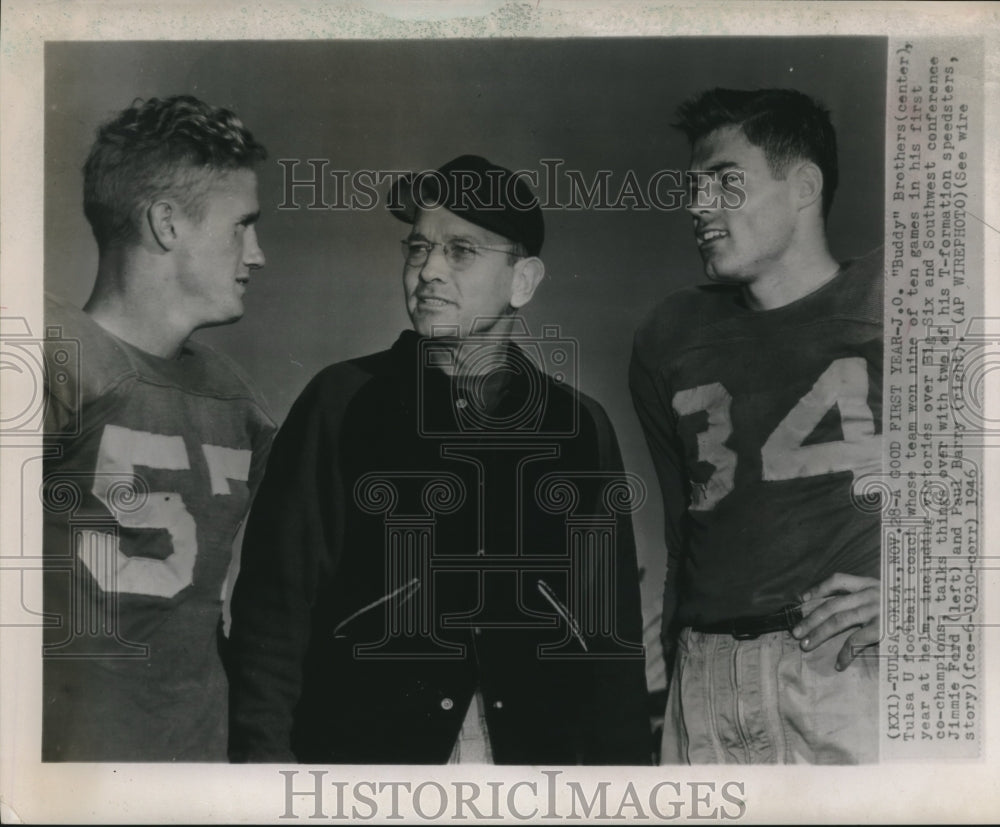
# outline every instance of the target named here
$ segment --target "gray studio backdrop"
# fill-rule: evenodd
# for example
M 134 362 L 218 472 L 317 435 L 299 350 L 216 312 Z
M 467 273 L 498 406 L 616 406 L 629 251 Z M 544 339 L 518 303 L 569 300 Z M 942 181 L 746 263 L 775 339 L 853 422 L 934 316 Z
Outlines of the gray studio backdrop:
M 263 392 L 279 422 L 308 380 L 326 364 L 388 347 L 407 323 L 402 301 L 400 241 L 407 229 L 383 209 L 308 209 L 313 195 L 301 187 L 293 192 L 300 209 L 282 209 L 286 174 L 278 159 L 299 159 L 297 178 L 312 175 L 306 159 L 327 159 L 325 201 L 341 201 L 333 171 L 434 169 L 458 154 L 475 153 L 514 169 L 558 168 L 558 193 L 540 183 L 539 195 L 565 204 L 566 170 L 577 170 L 588 185 L 604 169 L 613 203 L 630 169 L 643 184 L 660 169 L 685 169 L 688 153 L 684 138 L 669 127 L 676 104 L 705 88 L 791 86 L 818 97 L 831 109 L 840 145 L 841 183 L 829 223 L 834 255 L 846 259 L 882 242 L 886 48 L 885 38 L 808 38 L 733 38 L 287 42 L 68 42 L 46 44 L 45 219 L 46 288 L 81 305 L 89 294 L 96 268 L 96 248 L 82 213 L 82 164 L 97 125 L 136 98 L 188 93 L 234 109 L 271 152 L 261 174 L 261 241 L 268 265 L 253 276 L 241 323 L 195 334 L 238 360 Z M 618 432 L 626 466 L 646 479 L 651 497 L 636 515 L 645 615 L 654 624 L 665 567 L 656 479 L 628 395 L 627 370 L 633 331 L 647 311 L 667 292 L 703 279 L 689 219 L 683 211 L 550 208 L 545 212 L 547 277 L 524 315 L 533 334 L 550 324 L 579 343 L 579 386 L 605 406 Z M 663 680 L 653 658 L 651 684 Z

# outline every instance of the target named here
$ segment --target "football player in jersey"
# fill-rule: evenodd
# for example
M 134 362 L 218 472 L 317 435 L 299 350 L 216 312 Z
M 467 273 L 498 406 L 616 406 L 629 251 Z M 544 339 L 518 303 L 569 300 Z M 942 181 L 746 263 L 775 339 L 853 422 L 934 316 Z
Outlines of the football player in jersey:
M 633 398 L 659 478 L 664 502 L 668 558 L 663 615 L 664 650 L 672 666 L 662 749 L 662 762 L 854 763 L 877 760 L 877 660 L 871 647 L 879 641 L 880 516 L 855 496 L 860 479 L 881 469 L 882 251 L 839 264 L 828 248 L 824 225 L 838 180 L 835 135 L 827 112 L 809 97 L 793 90 L 711 90 L 681 105 L 677 117 L 692 146 L 691 169 L 709 173 L 688 206 L 709 284 L 678 291 L 650 313 L 636 334 L 630 377 Z
M 233 113 L 188 96 L 138 101 L 100 128 L 84 168 L 84 208 L 99 249 L 98 273 L 83 312 L 54 297 L 47 300 L 46 453 L 43 493 L 46 627 L 43 661 L 43 761 L 202 761 L 226 759 L 227 685 L 219 650 L 222 597 L 236 535 L 264 463 L 275 425 L 240 370 L 225 357 L 188 339 L 195 329 L 239 320 L 250 275 L 265 262 L 254 227 L 259 213 L 255 167 L 266 152 Z M 78 350 L 79 369 L 59 355 Z

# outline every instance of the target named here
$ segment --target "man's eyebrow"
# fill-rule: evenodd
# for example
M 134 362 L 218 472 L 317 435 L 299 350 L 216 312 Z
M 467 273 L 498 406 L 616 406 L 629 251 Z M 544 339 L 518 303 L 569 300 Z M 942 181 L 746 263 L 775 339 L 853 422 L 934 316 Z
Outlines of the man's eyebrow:
M 237 223 L 247 226 L 254 224 L 259 220 L 261 214 L 259 209 L 241 216 Z
M 708 172 L 721 172 L 730 168 L 735 168 L 740 166 L 739 162 L 723 160 L 715 163 L 710 166 L 697 168 L 697 171 Z
M 447 243 L 456 242 L 460 242 L 475 246 L 481 246 L 486 243 L 485 239 L 480 239 L 475 236 L 464 234 L 453 234 L 447 236 L 445 240 Z M 411 232 L 407 239 L 409 241 L 424 241 L 429 242 L 429 238 L 418 232 Z

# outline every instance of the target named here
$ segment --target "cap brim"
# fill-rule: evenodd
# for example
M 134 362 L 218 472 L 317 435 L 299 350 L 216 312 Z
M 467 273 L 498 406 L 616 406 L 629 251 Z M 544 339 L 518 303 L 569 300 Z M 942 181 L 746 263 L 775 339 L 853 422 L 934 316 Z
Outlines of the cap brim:
M 391 186 L 388 204 L 390 212 L 398 219 L 411 225 L 415 222 L 417 209 L 415 200 L 412 194 L 413 172 L 400 178 Z

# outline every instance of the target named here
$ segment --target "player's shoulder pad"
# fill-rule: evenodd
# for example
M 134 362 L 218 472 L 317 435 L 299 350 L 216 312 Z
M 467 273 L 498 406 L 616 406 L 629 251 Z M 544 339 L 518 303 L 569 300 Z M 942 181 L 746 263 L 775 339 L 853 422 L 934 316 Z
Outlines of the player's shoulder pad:
M 679 289 L 669 294 L 648 313 L 638 327 L 635 336 L 635 352 L 640 358 L 645 354 L 660 355 L 685 342 L 692 332 L 700 330 L 715 322 L 723 320 L 735 310 L 735 299 L 739 293 L 737 285 L 703 284 Z
M 883 313 L 884 279 L 884 247 L 879 246 L 865 254 L 842 264 L 843 272 L 843 287 L 838 296 L 837 300 L 847 314 L 859 314 L 866 319 L 881 324 Z
M 189 341 L 184 345 L 185 355 L 195 361 L 197 365 L 196 379 L 192 379 L 200 384 L 206 392 L 217 398 L 247 398 L 258 406 L 268 419 L 271 419 L 267 403 L 243 368 L 231 357 L 209 345 L 199 342 Z
M 83 311 L 57 296 L 47 293 L 45 297 L 45 358 L 46 386 L 49 394 L 67 410 L 77 410 L 90 400 L 105 395 L 122 382 L 135 375 L 136 370 L 125 348 L 112 336 Z

